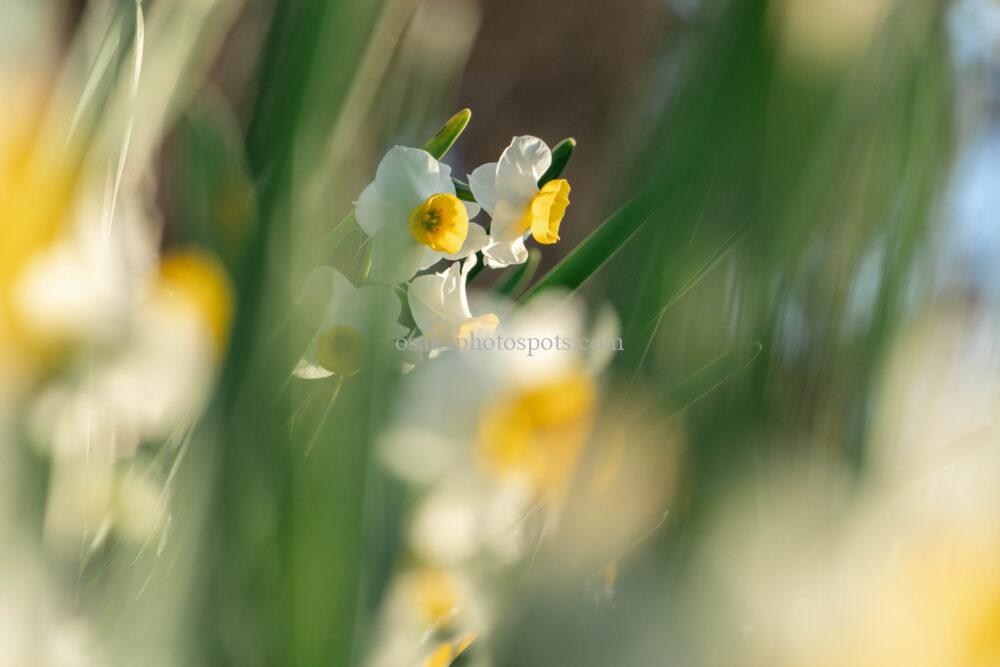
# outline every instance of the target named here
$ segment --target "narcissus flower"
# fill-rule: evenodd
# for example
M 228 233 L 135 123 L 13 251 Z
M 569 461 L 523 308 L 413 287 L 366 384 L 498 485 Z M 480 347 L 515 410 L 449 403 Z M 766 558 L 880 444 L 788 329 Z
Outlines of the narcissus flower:
M 354 287 L 347 278 L 331 267 L 319 267 L 307 280 L 300 302 L 304 319 L 316 330 L 306 350 L 293 372 L 296 376 L 306 379 L 324 378 L 335 374 L 352 375 L 362 369 L 370 346 L 375 338 L 384 339 L 388 347 L 391 340 L 405 335 L 408 330 L 397 322 L 401 311 L 401 304 L 391 288 L 383 286 Z
M 436 160 L 424 150 L 398 146 L 389 151 L 378 166 L 375 181 L 366 187 L 356 203 L 355 215 L 360 228 L 373 239 L 371 278 L 375 283 L 396 284 L 409 280 L 413 275 L 443 259 L 462 259 L 480 250 L 487 242 L 487 234 L 481 226 L 469 222 L 480 211 L 479 206 L 458 199 L 450 174 L 450 167 Z
M 552 163 L 551 150 L 542 140 L 531 136 L 522 136 L 514 138 L 496 163 L 489 163 L 475 169 L 469 177 L 469 185 L 477 201 L 492 217 L 489 242 L 483 250 L 487 264 L 493 269 L 526 262 L 528 255 L 524 242 L 529 234 L 540 244 L 552 244 L 558 241 L 560 225 L 569 204 L 570 184 L 564 179 L 554 179 L 539 187 L 538 182 Z
M 431 347 L 446 347 L 467 339 L 472 335 L 490 335 L 498 324 L 498 317 L 492 313 L 476 316 L 472 315 L 468 302 L 466 287 L 467 276 L 475 264 L 475 258 L 470 258 L 463 264 L 455 262 L 444 272 L 418 277 L 411 282 L 408 292 L 408 301 L 413 318 Z

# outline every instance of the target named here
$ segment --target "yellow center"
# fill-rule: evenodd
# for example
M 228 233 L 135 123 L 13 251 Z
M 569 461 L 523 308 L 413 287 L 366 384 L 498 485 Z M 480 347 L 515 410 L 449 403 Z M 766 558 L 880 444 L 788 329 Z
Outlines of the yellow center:
M 344 375 L 351 375 L 358 372 L 364 366 L 365 352 L 365 345 L 361 334 L 354 328 L 347 326 L 338 326 L 326 330 L 317 337 L 316 356 L 319 363 L 323 368 L 332 373 Z
M 530 231 L 534 239 L 541 244 L 555 244 L 559 239 L 559 230 L 561 222 L 569 205 L 569 199 L 570 185 L 566 179 L 556 179 L 546 183 L 532 199 L 525 214 L 521 219 L 519 225 L 524 231 Z
M 496 476 L 517 475 L 531 480 L 539 492 L 559 493 L 564 490 L 574 471 L 581 450 L 590 432 L 592 414 L 595 401 L 595 389 L 589 376 L 579 372 L 533 388 L 512 393 L 493 404 L 482 417 L 479 430 L 479 446 L 486 468 Z
M 468 234 L 469 218 L 465 205 L 453 194 L 439 193 L 429 197 L 409 214 L 409 230 L 416 241 L 438 252 L 455 253 L 460 250 Z

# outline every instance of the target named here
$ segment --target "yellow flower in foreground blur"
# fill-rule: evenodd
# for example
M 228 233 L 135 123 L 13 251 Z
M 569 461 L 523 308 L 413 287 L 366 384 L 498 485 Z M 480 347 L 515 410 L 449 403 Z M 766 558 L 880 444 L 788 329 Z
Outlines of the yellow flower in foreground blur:
M 185 250 L 171 253 L 164 257 L 160 265 L 159 292 L 162 297 L 183 302 L 196 309 L 219 351 L 224 350 L 227 344 L 234 307 L 233 300 L 233 290 L 228 275 L 218 259 L 202 251 L 194 250 Z
M 450 174 L 450 167 L 436 160 L 424 150 L 397 146 L 389 151 L 378 166 L 376 178 L 362 193 L 356 203 L 355 215 L 360 228 L 373 239 L 371 280 L 385 284 L 397 284 L 407 281 L 416 273 L 443 259 L 462 259 L 480 250 L 486 242 L 486 232 L 481 226 L 469 222 L 480 210 L 478 205 L 458 200 Z
M 16 303 L 16 286 L 24 271 L 33 258 L 50 246 L 65 231 L 73 203 L 77 178 L 76 165 L 70 160 L 61 161 L 41 146 L 43 142 L 36 126 L 41 109 L 33 108 L 21 119 L 15 109 L 12 118 L 6 119 L 0 132 L 0 364 L 8 371 L 29 370 L 50 354 L 51 341 L 42 340 L 25 331 Z
M 541 140 L 530 136 L 515 137 L 503 152 L 498 162 L 479 166 L 469 177 L 469 185 L 477 201 L 491 215 L 490 241 L 482 251 L 488 265 L 497 268 L 525 262 L 528 256 L 524 241 L 529 234 L 540 244 L 551 244 L 559 241 L 559 229 L 569 203 L 570 185 L 565 179 L 555 179 L 539 187 L 538 182 L 552 163 L 551 149 Z
M 582 448 L 590 434 L 597 389 L 587 374 L 572 372 L 565 376 L 526 388 L 518 388 L 500 396 L 483 411 L 478 436 L 481 460 L 490 473 L 501 477 L 514 476 L 526 478 L 533 487 L 547 493 L 563 493 L 574 470 Z

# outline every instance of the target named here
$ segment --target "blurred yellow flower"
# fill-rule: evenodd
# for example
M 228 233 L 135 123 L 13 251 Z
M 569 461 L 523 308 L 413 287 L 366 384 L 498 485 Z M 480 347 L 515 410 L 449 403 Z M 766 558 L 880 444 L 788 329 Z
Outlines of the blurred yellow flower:
M 220 354 L 227 344 L 234 308 L 234 291 L 227 273 L 217 258 L 201 250 L 188 249 L 170 252 L 161 260 L 158 290 L 160 296 L 185 302 L 194 308 L 205 324 Z
M 4 359 L 4 365 L 15 364 L 29 371 L 53 352 L 52 341 L 44 340 L 25 331 L 16 298 L 16 286 L 24 271 L 33 258 L 50 246 L 66 230 L 74 199 L 78 175 L 77 164 L 69 157 L 60 159 L 49 151 L 38 127 L 44 109 L 36 100 L 18 107 L 16 101 L 0 132 L 0 359 Z
M 500 477 L 511 476 L 526 478 L 541 493 L 562 494 L 575 469 L 581 451 L 590 434 L 597 392 L 592 378 L 585 373 L 577 372 L 531 387 L 519 388 L 501 396 L 486 408 L 481 419 L 478 437 L 481 460 L 490 474 Z

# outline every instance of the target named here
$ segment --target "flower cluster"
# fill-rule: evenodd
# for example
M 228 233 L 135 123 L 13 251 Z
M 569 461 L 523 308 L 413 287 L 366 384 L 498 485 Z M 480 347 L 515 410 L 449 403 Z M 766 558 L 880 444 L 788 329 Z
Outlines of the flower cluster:
M 593 426 L 598 400 L 598 377 L 610 358 L 609 350 L 550 348 L 528 356 L 499 348 L 471 359 L 463 342 L 500 333 L 515 339 L 609 337 L 617 334 L 617 319 L 607 310 L 589 327 L 583 302 L 564 292 L 545 292 L 520 305 L 498 294 L 471 296 L 467 288 L 473 275 L 484 268 L 501 269 L 529 261 L 528 237 L 543 245 L 556 243 L 569 202 L 570 183 L 558 177 L 566 159 L 554 163 L 552 150 L 536 136 L 516 136 L 496 161 L 473 169 L 466 184 L 451 177 L 451 169 L 428 150 L 397 146 L 388 151 L 355 204 L 354 219 L 367 238 L 369 262 L 356 285 L 333 267 L 320 267 L 308 278 L 297 302 L 313 336 L 293 372 L 300 378 L 348 377 L 362 371 L 375 349 L 400 356 L 404 375 L 402 408 L 381 437 L 380 455 L 387 469 L 409 484 L 419 499 L 407 521 L 407 556 L 387 592 L 369 661 L 372 665 L 448 665 L 485 635 L 493 613 L 489 584 L 501 569 L 519 560 L 552 529 Z M 448 264 L 439 272 L 426 271 L 442 261 Z M 405 309 L 395 292 L 405 292 Z M 483 211 L 490 220 L 475 222 Z
M 424 149 L 397 146 L 389 150 L 378 166 L 374 181 L 363 190 L 355 205 L 354 218 L 370 242 L 370 265 L 359 288 L 330 266 L 317 269 L 308 279 L 300 301 L 314 336 L 294 372 L 298 377 L 308 379 L 351 375 L 361 369 L 373 333 L 382 341 L 393 341 L 410 332 L 398 330 L 399 308 L 392 295 L 393 287 L 406 283 L 408 310 L 420 334 L 411 349 L 420 348 L 419 340 L 433 340 L 437 346 L 457 343 L 475 334 L 489 334 L 499 325 L 496 313 L 472 314 L 465 287 L 473 270 L 484 265 L 496 269 L 527 262 L 529 255 L 525 242 L 529 236 L 544 245 L 558 242 L 560 226 L 569 204 L 569 181 L 549 176 L 554 154 L 542 140 L 531 136 L 515 137 L 496 161 L 476 168 L 468 177 L 468 186 L 451 178 L 451 168 Z M 444 260 L 452 263 L 441 273 L 421 273 Z M 486 227 L 473 221 L 484 210 L 491 219 Z

